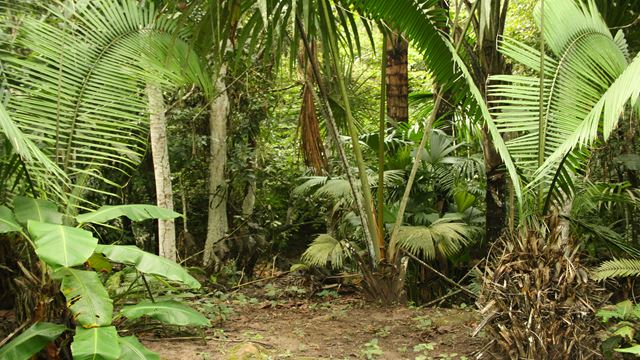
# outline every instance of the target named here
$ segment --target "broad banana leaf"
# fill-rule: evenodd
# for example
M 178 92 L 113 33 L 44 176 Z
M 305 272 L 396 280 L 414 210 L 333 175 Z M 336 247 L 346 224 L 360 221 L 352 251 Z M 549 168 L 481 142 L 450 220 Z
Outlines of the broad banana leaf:
M 78 228 L 29 220 L 28 223 L 28 230 L 34 240 L 37 255 L 45 262 L 53 267 L 65 266 L 66 267 L 71 267 L 83 264 L 93 253 L 98 241 L 97 239 L 93 237 L 91 232 Z
M 10 209 L 5 206 L 0 206 L 0 233 L 7 233 L 20 231 L 22 228 L 15 217 L 13 213 Z
M 37 322 L 1 348 L 0 349 L 0 359 L 7 360 L 21 360 L 28 359 L 39 352 L 48 344 L 58 337 L 61 333 L 65 331 L 65 326 L 57 324 L 42 322 Z
M 135 266 L 137 270 L 143 273 L 158 275 L 168 279 L 181 282 L 192 288 L 200 288 L 201 284 L 186 271 L 186 270 L 176 263 L 170 260 L 144 251 L 135 246 L 105 245 L 98 245 L 95 251 L 103 254 L 112 261 L 124 264 Z
M 120 311 L 124 316 L 130 319 L 136 319 L 144 316 L 148 316 L 167 324 L 183 326 L 206 326 L 210 325 L 209 320 L 203 315 L 191 308 L 181 303 L 174 301 L 167 301 L 157 302 L 143 301 L 138 304 L 130 306 L 126 306 Z
M 64 268 L 54 273 L 54 276 L 62 279 L 61 290 L 67 301 L 67 305 L 71 310 L 76 320 L 81 326 L 87 328 L 111 325 L 113 309 L 112 301 L 98 276 L 96 272 L 92 271 L 85 271 L 67 268 Z
M 121 351 L 118 341 L 118 335 L 115 326 L 97 327 L 88 329 L 82 328 L 76 328 L 76 332 L 71 345 L 71 349 L 74 360 L 115 360 L 119 359 Z
M 98 210 L 86 213 L 76 216 L 76 220 L 80 223 L 104 223 L 110 220 L 123 216 L 125 216 L 133 221 L 141 221 L 151 219 L 160 219 L 164 220 L 173 219 L 182 215 L 171 210 L 152 205 L 121 205 L 117 206 L 101 206 Z
M 160 360 L 160 356 L 154 352 L 151 351 L 142 345 L 135 336 L 129 336 L 127 337 L 120 337 L 118 340 L 120 344 L 121 350 L 121 355 L 119 360 Z
M 33 220 L 53 224 L 62 224 L 62 214 L 58 212 L 57 207 L 54 203 L 44 200 L 20 196 L 17 196 L 13 201 L 15 217 L 21 223 L 26 225 L 29 220 Z

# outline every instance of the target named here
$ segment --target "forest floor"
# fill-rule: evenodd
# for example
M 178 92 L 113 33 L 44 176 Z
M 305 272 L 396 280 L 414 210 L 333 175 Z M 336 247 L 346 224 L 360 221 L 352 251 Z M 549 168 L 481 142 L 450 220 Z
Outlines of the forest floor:
M 302 287 L 270 283 L 265 286 L 244 288 L 230 294 L 214 294 L 221 300 L 214 305 L 200 305 L 201 311 L 207 308 L 218 313 L 219 323 L 204 334 L 192 334 L 185 336 L 172 336 L 158 333 L 152 334 L 137 333 L 144 344 L 161 355 L 162 359 L 226 359 L 230 360 L 255 359 L 452 359 L 460 360 L 471 359 L 473 353 L 479 350 L 486 341 L 481 334 L 477 337 L 470 336 L 479 320 L 476 312 L 464 306 L 452 308 L 380 307 L 364 300 L 355 294 L 340 295 L 336 290 L 325 290 L 308 299 Z

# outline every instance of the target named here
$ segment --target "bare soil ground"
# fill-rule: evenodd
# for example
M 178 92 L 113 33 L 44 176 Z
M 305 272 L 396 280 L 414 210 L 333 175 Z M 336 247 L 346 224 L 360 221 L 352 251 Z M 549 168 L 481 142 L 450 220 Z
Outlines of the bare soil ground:
M 482 336 L 472 337 L 471 333 L 480 321 L 476 311 L 463 307 L 449 308 L 381 307 L 361 299 L 357 294 L 357 286 L 332 288 L 310 297 L 310 289 L 291 276 L 249 286 L 230 292 L 215 291 L 208 295 L 185 295 L 185 301 L 213 319 L 218 319 L 217 324 L 203 333 L 193 328 L 165 327 L 154 321 L 145 321 L 127 326 L 118 326 L 124 335 L 136 334 L 147 347 L 160 354 L 162 359 L 175 360 L 190 360 L 307 359 L 454 359 L 458 360 L 473 359 L 472 354 L 482 348 L 487 339 Z M 0 311 L 0 340 L 18 325 L 12 311 Z
M 149 348 L 161 354 L 164 359 L 329 359 L 471 359 L 471 354 L 484 344 L 486 340 L 470 335 L 478 321 L 476 313 L 468 309 L 452 309 L 434 308 L 424 309 L 404 307 L 384 308 L 367 303 L 356 297 L 339 297 L 339 298 L 321 302 L 293 299 L 273 301 L 261 301 L 253 304 L 233 305 L 233 312 L 214 330 L 206 334 L 206 340 L 193 338 L 154 338 L 139 334 L 143 341 Z

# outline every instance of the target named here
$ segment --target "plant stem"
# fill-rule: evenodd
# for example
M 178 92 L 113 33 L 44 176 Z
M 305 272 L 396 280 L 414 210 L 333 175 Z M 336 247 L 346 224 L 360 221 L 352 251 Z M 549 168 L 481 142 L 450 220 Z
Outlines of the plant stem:
M 146 278 L 143 273 L 140 273 L 141 277 L 143 281 L 149 296 L 153 304 L 154 302 L 155 304 L 155 300 L 152 293 L 149 285 L 146 279 Z
M 544 109 L 544 84 L 545 74 L 544 70 L 545 60 L 545 50 L 544 27 L 544 0 L 540 0 L 540 22 L 541 20 L 540 29 L 540 63 L 539 86 L 539 123 L 538 132 L 539 130 L 538 139 L 539 142 L 538 147 L 538 168 L 543 166 L 545 159 L 546 137 L 546 127 Z M 542 206 L 544 199 L 543 193 L 544 191 L 544 186 L 542 181 L 538 189 L 537 200 L 538 204 Z
M 355 201 L 359 216 L 363 225 L 365 241 L 369 251 L 373 269 L 377 267 L 377 258 L 374 244 L 368 230 L 368 223 L 361 196 L 359 195 L 351 169 L 344 149 L 339 139 L 339 134 L 329 102 L 328 94 L 323 84 L 320 69 L 317 60 L 312 51 L 302 23 L 299 17 L 296 15 L 296 25 L 300 34 L 308 59 L 312 66 L 313 74 L 320 94 L 321 102 L 314 90 L 314 99 L 321 104 L 320 109 L 327 124 L 330 136 L 335 143 L 340 160 L 343 167 Z
M 351 111 L 349 99 L 345 81 L 341 73 L 339 48 L 329 18 L 328 0 L 326 1 L 321 1 L 322 10 L 324 15 L 323 18 L 327 27 L 327 32 L 334 69 L 342 98 L 348 126 L 359 175 L 364 201 L 364 209 L 367 215 L 368 227 L 374 246 L 376 261 L 380 261 L 384 259 L 384 245 L 381 241 L 377 232 L 375 214 L 374 216 L 372 195 L 368 180 L 366 169 L 359 142 L 358 133 L 354 123 L 353 115 Z
M 385 52 L 387 36 L 385 30 L 381 28 L 383 36 L 382 41 L 382 48 L 381 53 L 382 57 L 381 62 L 380 103 L 379 126 L 378 163 L 378 186 L 377 191 L 378 203 L 377 209 L 378 233 L 381 238 L 384 238 L 384 223 L 383 219 L 384 215 L 384 165 L 385 161 L 384 154 L 385 147 L 384 141 L 386 125 L 386 56 Z
M 417 170 L 421 162 L 420 156 L 426 144 L 426 140 L 430 132 L 432 126 L 435 120 L 442 100 L 442 96 L 439 90 L 435 88 L 434 92 L 436 99 L 428 122 L 425 126 L 421 141 L 416 153 L 411 171 L 396 217 L 389 243 L 388 254 L 389 263 L 395 264 L 397 257 L 397 239 L 403 219 L 406 206 L 413 184 Z M 459 51 L 464 35 L 467 31 L 473 18 L 473 14 L 479 3 L 477 0 L 473 5 L 460 37 L 455 44 L 455 53 Z
M 437 90 L 437 94 L 433 109 L 427 122 L 424 127 L 424 130 L 421 141 L 416 152 L 413 165 L 405 189 L 396 217 L 389 244 L 389 248 L 388 250 L 390 263 L 394 264 L 397 256 L 397 250 L 396 252 L 398 234 L 401 226 L 411 190 L 417 173 L 418 168 L 421 162 L 421 156 L 430 132 L 437 115 L 438 110 L 441 103 L 442 97 L 441 93 Z

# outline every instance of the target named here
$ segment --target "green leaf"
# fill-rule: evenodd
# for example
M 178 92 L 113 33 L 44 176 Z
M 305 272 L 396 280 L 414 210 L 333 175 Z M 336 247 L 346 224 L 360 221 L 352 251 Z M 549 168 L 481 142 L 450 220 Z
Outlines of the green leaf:
M 135 266 L 141 273 L 152 274 L 162 276 L 168 279 L 181 282 L 193 288 L 200 288 L 200 283 L 187 272 L 184 268 L 172 261 L 144 251 L 135 246 L 105 245 L 97 245 L 96 252 L 102 253 L 110 260 L 116 262 Z
M 467 238 L 472 228 L 457 217 L 452 217 L 448 218 L 440 218 L 428 226 L 402 226 L 398 234 L 398 246 L 417 256 L 423 256 L 430 260 L 435 258 L 438 253 L 450 257 L 458 253 L 462 248 L 468 244 Z
M 617 335 L 627 339 L 628 340 L 632 340 L 634 337 L 636 332 L 632 325 L 625 325 L 616 330 L 613 335 Z
M 454 194 L 454 200 L 456 204 L 457 210 L 459 213 L 463 213 L 472 206 L 475 202 L 477 198 L 473 195 L 466 191 L 459 191 Z
M 117 206 L 101 206 L 98 210 L 76 216 L 76 220 L 80 223 L 104 223 L 110 220 L 123 216 L 127 217 L 133 221 L 141 221 L 151 219 L 159 219 L 166 220 L 173 219 L 182 215 L 171 210 L 152 205 L 121 205 Z
M 36 248 L 36 252 L 39 257 L 48 264 L 54 267 L 60 266 L 71 267 L 83 264 L 92 255 L 97 244 L 98 240 L 92 236 L 91 232 L 81 229 L 62 225 L 50 224 L 37 221 L 29 220 L 28 225 L 29 233 L 33 236 Z
M 329 262 L 334 269 L 338 269 L 342 267 L 345 259 L 350 257 L 350 253 L 346 248 L 345 243 L 338 240 L 327 234 L 320 234 L 311 244 L 303 254 L 301 258 L 307 264 L 314 266 L 326 266 Z
M 67 329 L 62 325 L 43 322 L 37 322 L 1 348 L 0 349 L 0 359 L 7 360 L 22 360 L 30 358 L 41 350 Z
M 76 328 L 76 332 L 73 338 L 73 342 L 71 345 L 71 349 L 74 360 L 117 360 L 120 356 L 121 350 L 118 341 L 118 335 L 115 326 L 99 327 L 87 329 L 83 328 Z
M 160 356 L 144 347 L 135 336 L 129 336 L 127 337 L 120 337 L 118 340 L 120 345 L 121 351 L 121 355 L 119 360 L 160 360 Z
M 113 268 L 111 262 L 103 255 L 99 253 L 93 253 L 87 261 L 88 266 L 98 272 L 103 273 L 108 273 L 112 272 Z
M 640 354 L 640 345 L 635 345 L 633 346 L 628 348 L 616 349 L 614 350 L 617 352 L 635 354 Z
M 7 233 L 20 231 L 22 228 L 16 219 L 13 213 L 10 209 L 5 206 L 0 206 L 0 233 Z
M 634 307 L 630 300 L 626 300 L 619 303 L 614 306 L 608 306 L 598 311 L 595 315 L 601 318 L 603 322 L 606 322 L 613 318 L 613 319 L 617 319 L 626 320 L 631 313 L 632 315 L 634 311 Z
M 54 277 L 62 279 L 61 290 L 67 301 L 67 305 L 71 310 L 77 322 L 85 328 L 104 326 L 111 324 L 113 308 L 112 301 L 102 283 L 96 272 L 79 270 L 67 268 L 64 268 L 54 273 Z
M 16 51 L 3 53 L 3 76 L 7 94 L 19 92 L 20 96 L 8 96 L 5 107 L 11 117 L 10 122 L 6 112 L 0 110 L 0 126 L 21 158 L 28 160 L 27 169 L 38 188 L 42 188 L 73 211 L 82 208 L 95 208 L 84 193 L 90 192 L 105 195 L 115 195 L 107 191 L 120 186 L 115 181 L 135 169 L 146 149 L 148 129 L 148 100 L 140 94 L 146 81 L 154 80 L 165 86 L 171 86 L 196 83 L 209 95 L 211 77 L 191 46 L 187 32 L 177 32 L 178 20 L 166 17 L 148 0 L 143 6 L 137 0 L 93 0 L 77 2 L 73 9 L 73 27 L 60 27 L 59 23 L 68 21 L 68 15 L 54 7 L 45 7 L 42 11 L 22 14 L 15 40 L 17 49 L 29 49 L 28 53 Z M 41 21 L 41 16 L 47 17 L 52 21 Z
M 26 225 L 29 220 L 34 220 L 47 223 L 56 224 L 62 224 L 62 214 L 58 212 L 57 207 L 54 203 L 44 200 L 25 197 L 21 196 L 17 196 L 13 201 L 15 217 L 21 223 Z
M 53 194 L 60 195 L 64 192 L 61 190 L 69 184 L 69 180 L 66 174 L 49 158 L 42 152 L 41 148 L 24 134 L 10 116 L 5 107 L 4 103 L 0 103 L 0 130 L 6 135 L 5 139 L 9 141 L 15 154 L 19 155 L 21 161 L 25 166 L 27 174 L 40 186 Z M 55 179 L 55 181 L 39 181 L 43 178 L 50 179 Z M 59 197 L 61 201 L 65 197 Z
M 129 319 L 136 319 L 144 316 L 148 316 L 167 324 L 186 326 L 206 326 L 210 325 L 209 320 L 200 313 L 185 305 L 175 301 L 167 301 L 157 302 L 143 301 L 136 305 L 126 306 L 120 312 Z

